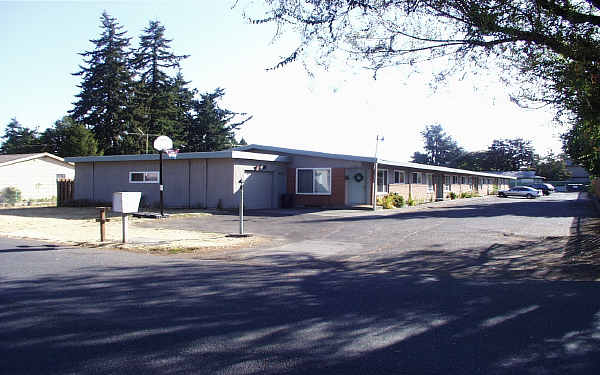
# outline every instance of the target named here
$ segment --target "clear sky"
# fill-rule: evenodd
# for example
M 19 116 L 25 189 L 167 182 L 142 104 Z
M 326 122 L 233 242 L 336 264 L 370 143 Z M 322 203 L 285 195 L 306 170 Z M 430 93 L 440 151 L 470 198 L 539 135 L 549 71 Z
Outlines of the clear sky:
M 370 72 L 341 65 L 331 66 L 328 71 L 317 71 L 314 77 L 308 76 L 301 65 L 293 64 L 275 71 L 265 71 L 290 51 L 285 41 L 272 43 L 274 28 L 270 25 L 252 25 L 245 21 L 239 8 L 231 9 L 233 0 L 159 1 L 81 1 L 0 1 L 0 132 L 4 135 L 4 128 L 14 116 L 24 126 L 46 129 L 71 109 L 80 78 L 72 75 L 83 61 L 79 53 L 94 48 L 88 40 L 97 38 L 101 32 L 99 18 L 104 10 L 117 19 L 132 38 L 132 45 L 137 46 L 139 36 L 150 20 L 159 20 L 166 28 L 166 37 L 172 39 L 173 53 L 192 55 L 182 64 L 182 71 L 191 86 L 204 93 L 220 86 L 226 90 L 223 106 L 236 112 L 247 112 L 255 117 L 238 133 L 251 143 L 360 155 L 374 155 L 376 134 L 386 138 L 380 148 L 380 157 L 392 160 L 408 161 L 413 152 L 422 150 L 423 141 L 419 133 L 427 124 L 438 123 L 467 151 L 484 150 L 494 139 L 521 137 L 532 140 L 537 153 L 544 154 L 549 150 L 560 152 L 559 130 L 553 126 L 551 110 L 524 110 L 508 101 L 508 91 L 488 75 L 475 81 L 451 79 L 445 87 L 434 91 L 429 88 L 431 76 L 426 73 L 411 74 L 401 69 L 386 70 L 374 81 Z

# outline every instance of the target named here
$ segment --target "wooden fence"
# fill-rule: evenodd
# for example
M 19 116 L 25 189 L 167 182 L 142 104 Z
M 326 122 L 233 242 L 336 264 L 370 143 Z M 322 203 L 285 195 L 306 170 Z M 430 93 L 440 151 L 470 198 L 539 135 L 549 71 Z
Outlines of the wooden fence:
M 70 179 L 57 179 L 57 207 L 61 207 L 66 203 L 73 200 L 74 186 L 74 180 Z

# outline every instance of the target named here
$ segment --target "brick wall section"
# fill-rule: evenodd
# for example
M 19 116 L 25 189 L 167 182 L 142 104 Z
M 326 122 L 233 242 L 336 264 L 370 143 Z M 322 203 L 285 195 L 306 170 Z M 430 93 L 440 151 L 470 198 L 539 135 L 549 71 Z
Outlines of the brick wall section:
M 345 168 L 332 168 L 332 195 L 312 195 L 296 194 L 296 169 L 292 168 L 288 168 L 287 179 L 287 192 L 294 195 L 296 206 L 309 206 L 332 207 L 343 207 L 345 204 L 345 187 L 346 183 L 345 176 Z
M 425 184 L 389 184 L 389 193 L 395 193 L 404 197 L 405 201 L 409 198 L 409 194 L 415 201 L 429 201 L 433 198 L 435 201 L 435 192 L 432 191 L 428 191 L 428 186 Z

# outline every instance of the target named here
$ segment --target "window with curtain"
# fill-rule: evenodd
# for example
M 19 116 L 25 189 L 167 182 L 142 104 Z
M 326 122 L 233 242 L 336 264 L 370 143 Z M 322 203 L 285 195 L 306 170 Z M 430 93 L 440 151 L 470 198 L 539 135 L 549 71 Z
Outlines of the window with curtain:
M 331 194 L 331 169 L 327 168 L 297 168 L 297 177 L 296 190 L 297 194 L 305 194 L 326 195 Z

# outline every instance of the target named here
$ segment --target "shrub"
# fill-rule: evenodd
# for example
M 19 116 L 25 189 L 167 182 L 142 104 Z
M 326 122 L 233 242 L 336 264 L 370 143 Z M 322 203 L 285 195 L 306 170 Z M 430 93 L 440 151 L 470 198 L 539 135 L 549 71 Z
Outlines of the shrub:
M 449 192 L 447 197 L 448 197 L 452 200 L 457 199 L 457 194 L 454 192 Z
M 408 206 L 415 206 L 416 204 L 415 200 L 410 197 L 409 197 L 406 203 L 407 203 Z
M 460 198 L 471 198 L 473 196 L 472 192 L 463 192 L 460 194 Z
M 394 204 L 394 196 L 391 194 L 387 195 L 383 198 L 383 204 L 382 204 L 384 209 L 391 209 L 395 207 Z
M 12 205 L 21 200 L 21 192 L 18 188 L 12 187 L 8 187 L 3 190 L 1 195 L 2 201 Z
M 402 207 L 405 205 L 404 198 L 403 196 L 395 193 L 393 195 L 394 202 L 394 206 L 397 207 Z

